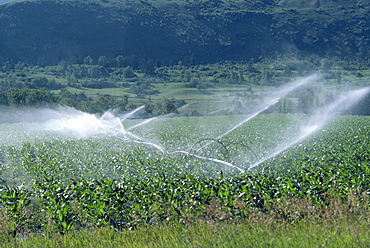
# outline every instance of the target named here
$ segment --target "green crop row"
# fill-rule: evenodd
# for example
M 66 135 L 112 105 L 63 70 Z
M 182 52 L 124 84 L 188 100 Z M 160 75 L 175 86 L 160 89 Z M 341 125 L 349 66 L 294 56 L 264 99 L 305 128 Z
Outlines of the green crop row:
M 48 231 L 65 233 L 71 230 L 105 226 L 117 228 L 132 228 L 139 224 L 172 221 L 184 222 L 199 219 L 211 219 L 219 221 L 250 218 L 250 209 L 266 212 L 273 212 L 279 218 L 290 221 L 295 221 L 306 217 L 304 212 L 283 212 L 275 209 L 276 204 L 286 199 L 303 199 L 309 201 L 312 207 L 330 206 L 333 196 L 347 202 L 352 194 L 358 199 L 357 207 L 369 211 L 370 168 L 369 117 L 340 117 L 307 139 L 295 145 L 252 169 L 247 170 L 251 163 L 265 155 L 272 148 L 289 139 L 288 130 L 290 135 L 300 128 L 291 124 L 306 120 L 304 116 L 294 117 L 283 115 L 263 115 L 219 139 L 209 137 L 218 137 L 232 126 L 234 120 L 227 118 L 174 118 L 150 127 L 143 127 L 135 132 L 146 140 L 128 140 L 123 137 L 105 135 L 76 139 L 65 138 L 61 139 L 52 138 L 25 142 L 20 145 L 1 146 L 0 195 L 1 211 L 5 212 L 9 219 L 8 232 L 15 235 L 25 231 L 42 232 Z M 246 171 L 242 173 L 227 165 L 215 162 L 212 157 L 230 163 L 236 163 Z M 205 156 L 210 159 L 201 159 L 189 153 Z M 182 149 L 188 153 L 173 153 Z M 150 144 L 161 146 L 162 150 Z

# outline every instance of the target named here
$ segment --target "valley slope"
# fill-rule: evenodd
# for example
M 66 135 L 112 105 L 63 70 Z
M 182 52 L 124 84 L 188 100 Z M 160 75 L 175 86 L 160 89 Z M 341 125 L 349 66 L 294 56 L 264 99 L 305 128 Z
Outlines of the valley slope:
M 140 1 L 122 0 L 83 1 L 73 0 L 30 0 L 9 2 L 0 5 L 0 57 L 20 61 L 36 62 L 41 58 L 48 64 L 75 56 L 125 56 L 136 55 L 168 62 L 173 61 L 184 61 L 185 57 L 192 56 L 192 63 L 210 63 L 223 60 L 244 60 L 255 59 L 277 53 L 298 52 L 322 56 L 337 57 L 341 59 L 359 59 L 366 60 L 370 55 L 370 26 L 369 3 L 357 1 L 335 1 L 328 0 L 306 1 L 236 1 L 217 1 L 149 0 Z

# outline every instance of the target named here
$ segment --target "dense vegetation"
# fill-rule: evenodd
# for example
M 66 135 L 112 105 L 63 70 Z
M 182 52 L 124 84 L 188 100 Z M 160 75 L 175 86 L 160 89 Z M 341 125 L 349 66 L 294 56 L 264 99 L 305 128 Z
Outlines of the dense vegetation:
M 287 115 L 264 115 L 243 126 L 218 141 L 211 144 L 207 138 L 216 136 L 238 122 L 238 117 L 176 118 L 132 129 L 132 134 L 145 136 L 145 143 L 135 137 L 136 143 L 121 134 L 106 134 L 77 139 L 68 134 L 41 130 L 39 124 L 33 127 L 28 124 L 2 125 L 1 162 L 1 194 L 2 238 L 26 234 L 30 232 L 63 233 L 73 230 L 80 230 L 98 227 L 110 227 L 118 229 L 134 228 L 143 224 L 170 223 L 191 223 L 195 221 L 207 221 L 218 222 L 251 220 L 261 214 L 268 215 L 275 221 L 293 223 L 309 219 L 325 218 L 347 212 L 355 216 L 367 215 L 369 211 L 369 146 L 368 139 L 369 117 L 341 117 L 312 137 L 243 174 L 229 166 L 171 152 L 164 153 L 149 143 L 158 144 L 168 151 L 187 150 L 225 160 L 244 161 L 240 166 L 247 168 L 256 160 L 253 154 L 261 156 L 273 146 L 291 138 L 293 131 L 287 133 L 281 132 L 297 123 L 297 117 L 293 119 Z M 130 122 L 126 129 L 134 126 L 138 122 Z M 299 121 L 305 122 L 308 118 L 301 116 Z
M 256 104 L 259 94 L 271 86 L 270 91 L 294 78 L 314 72 L 322 72 L 329 87 L 342 87 L 368 85 L 369 68 L 368 51 L 368 31 L 369 4 L 362 1 L 203 1 L 151 1 L 55 1 L 34 0 L 13 2 L 0 5 L 0 104 L 12 107 L 67 105 L 89 113 L 102 113 L 109 109 L 116 109 L 121 113 L 145 104 L 145 112 L 156 115 L 179 111 L 182 115 L 190 115 L 194 110 L 204 114 L 242 114 L 250 112 L 247 107 Z M 308 113 L 311 108 L 331 97 L 308 89 L 309 91 L 287 97 L 275 108 L 275 112 L 295 112 Z M 363 108 L 352 113 L 369 114 L 368 108 Z M 365 100 L 362 106 L 366 106 L 370 100 Z M 217 106 L 229 105 L 223 108 Z
M 167 238 L 181 240 L 190 246 L 209 245 L 209 237 L 235 245 L 240 237 L 219 235 L 217 230 L 228 229 L 250 240 L 254 234 L 264 241 L 264 234 L 269 233 L 274 239 L 265 245 L 272 246 L 280 228 L 294 234 L 297 228 L 308 231 L 325 229 L 346 238 L 346 245 L 368 245 L 370 170 L 369 117 L 357 115 L 370 115 L 370 94 L 361 99 L 354 109 L 343 107 L 335 113 L 355 115 L 338 117 L 331 125 L 323 126 L 306 140 L 301 140 L 282 152 L 255 164 L 281 144 L 287 144 L 299 133 L 311 114 L 339 97 L 341 92 L 369 85 L 370 71 L 369 2 L 357 0 L 269 1 L 146 0 L 140 1 L 122 0 L 44 0 L 0 1 L 0 243 L 17 246 L 35 234 L 50 235 L 55 242 L 51 246 L 69 246 L 69 235 L 90 236 L 84 231 L 103 232 L 106 238 L 138 235 L 150 225 L 171 234 Z M 321 73 L 321 80 L 286 94 L 260 115 L 226 135 L 221 135 L 265 103 L 289 82 L 309 76 L 314 73 Z M 124 127 L 116 115 L 135 109 L 158 117 L 145 120 L 125 120 Z M 198 234 L 204 227 L 209 236 L 201 242 L 191 236 Z M 167 113 L 176 113 L 182 116 L 205 115 L 209 117 L 187 117 L 165 118 Z M 122 243 L 104 243 L 98 241 L 90 246 L 116 246 Z M 173 243 L 144 243 L 140 245 L 176 246 Z M 318 241 L 317 246 L 327 244 L 331 239 L 324 237 Z M 53 122 L 44 122 L 56 113 L 59 117 Z M 76 116 L 86 118 L 83 123 L 76 123 Z M 147 234 L 157 236 L 155 229 L 150 229 Z M 107 126 L 105 116 L 115 121 Z M 122 245 L 132 245 L 131 241 L 123 241 Z M 290 244 L 280 240 L 281 247 Z
M 304 58 L 297 55 L 292 57 L 287 55 L 264 59 L 260 62 L 239 63 L 227 61 L 214 64 L 187 66 L 180 62 L 174 65 L 163 65 L 145 57 L 131 56 L 125 57 L 121 55 L 114 58 L 102 56 L 95 60 L 90 56 L 60 61 L 58 65 L 41 66 L 28 63 L 6 60 L 0 63 L 0 104 L 13 108 L 21 108 L 33 106 L 44 107 L 52 107 L 58 105 L 65 105 L 90 113 L 103 113 L 110 109 L 116 109 L 120 112 L 128 111 L 145 104 L 144 112 L 154 115 L 161 115 L 178 111 L 183 115 L 190 115 L 195 109 L 203 114 L 241 114 L 250 113 L 251 107 L 262 101 L 267 92 L 272 92 L 291 81 L 317 72 L 323 74 L 323 84 L 332 90 L 323 90 L 319 88 L 310 87 L 290 95 L 283 99 L 270 111 L 286 113 L 309 113 L 311 109 L 319 107 L 334 97 L 336 91 L 345 90 L 349 88 L 367 86 L 370 73 L 367 65 L 356 62 L 332 61 L 315 57 Z M 369 96 L 352 113 L 369 115 Z
M 37 62 L 41 60 L 48 64 L 75 56 L 92 56 L 95 60 L 100 56 L 143 56 L 168 63 L 181 61 L 186 65 L 194 63 L 212 63 L 225 60 L 248 60 L 278 53 L 296 52 L 330 58 L 334 57 L 347 60 L 359 60 L 368 64 L 369 50 L 369 5 L 368 1 L 348 0 L 282 1 L 278 0 L 264 1 L 243 1 L 235 0 L 229 1 L 155 0 L 135 1 L 101 0 L 91 1 L 65 0 L 31 0 L 11 2 L 0 6 L 0 56 L 17 61 Z

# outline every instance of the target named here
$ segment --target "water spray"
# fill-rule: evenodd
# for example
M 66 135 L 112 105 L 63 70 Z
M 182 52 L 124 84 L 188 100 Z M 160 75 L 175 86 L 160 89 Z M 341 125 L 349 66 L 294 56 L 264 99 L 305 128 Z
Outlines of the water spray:
M 120 120 L 123 121 L 127 119 L 127 118 L 131 116 L 145 107 L 145 105 L 143 105 L 139 107 L 130 112 L 124 116 L 125 117 Z
M 283 98 L 293 91 L 302 86 L 319 80 L 323 77 L 319 74 L 313 74 L 313 75 L 297 80 L 282 87 L 276 91 L 273 95 L 274 99 L 257 107 L 255 112 L 250 116 L 236 125 L 232 128 L 227 131 L 216 138 L 216 140 L 219 140 L 239 127 L 243 125 L 257 116 L 272 106 L 279 102 L 280 99 Z M 205 146 L 209 145 L 210 144 L 206 144 Z
M 218 163 L 229 166 L 229 167 L 234 168 L 238 170 L 242 173 L 243 173 L 246 171 L 233 164 L 225 161 L 213 158 L 202 156 L 192 153 L 184 151 L 175 151 L 170 153 L 171 154 L 181 153 L 187 155 L 201 159 L 206 161 L 210 161 Z
M 331 118 L 337 112 L 343 110 L 352 106 L 370 91 L 370 87 L 346 92 L 346 94 L 341 96 L 335 101 L 317 110 L 316 112 L 302 128 L 298 134 L 289 141 L 282 145 L 278 146 L 267 155 L 259 159 L 257 155 L 251 147 L 235 142 L 226 145 L 221 142 L 221 138 L 243 125 L 263 112 L 275 104 L 281 99 L 297 88 L 320 79 L 319 75 L 316 74 L 294 82 L 278 90 L 273 96 L 271 100 L 264 104 L 260 105 L 254 113 L 221 135 L 215 138 L 202 139 L 196 142 L 191 146 L 189 151 L 185 151 L 180 149 L 172 151 L 146 139 L 133 133 L 135 129 L 158 119 L 158 117 L 151 118 L 143 121 L 129 128 L 124 127 L 123 122 L 131 115 L 144 108 L 144 105 L 132 111 L 121 119 L 112 114 L 110 111 L 105 112 L 100 118 L 94 115 L 86 113 L 70 108 L 62 108 L 58 110 L 48 110 L 48 115 L 49 119 L 37 126 L 39 130 L 63 132 L 61 134 L 72 134 L 72 137 L 87 137 L 100 134 L 107 135 L 114 137 L 124 142 L 130 142 L 141 145 L 149 146 L 165 154 L 183 154 L 206 161 L 210 161 L 216 163 L 224 165 L 243 173 L 278 155 L 294 145 L 304 140 L 322 128 Z M 210 156 L 198 153 L 203 149 L 215 142 L 226 151 L 225 156 L 229 161 L 230 154 L 227 146 L 235 144 L 242 145 L 255 159 L 249 162 L 253 162 L 249 167 L 241 166 L 218 158 L 215 158 L 216 154 Z M 206 141 L 206 145 L 201 144 Z M 196 145 L 201 146 L 199 149 Z
M 320 129 L 329 122 L 331 118 L 335 115 L 335 112 L 342 111 L 347 107 L 350 107 L 356 104 L 363 97 L 370 92 L 370 87 L 354 90 L 347 92 L 341 96 L 335 101 L 334 101 L 328 105 L 321 108 L 317 110 L 315 114 L 311 116 L 310 120 L 308 125 L 302 128 L 298 136 L 286 144 L 277 147 L 267 156 L 261 159 L 255 163 L 249 166 L 248 170 L 253 168 L 283 152 L 292 146 L 302 141 Z
M 152 117 L 154 118 L 147 119 L 147 120 L 133 126 L 127 129 L 128 131 L 138 127 L 146 124 L 152 121 L 157 119 L 157 117 Z

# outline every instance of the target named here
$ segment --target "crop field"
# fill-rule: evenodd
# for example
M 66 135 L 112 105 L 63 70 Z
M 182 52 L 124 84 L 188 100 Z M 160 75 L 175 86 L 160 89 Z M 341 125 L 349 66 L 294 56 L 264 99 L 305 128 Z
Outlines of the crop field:
M 249 219 L 253 211 L 270 212 L 283 221 L 298 221 L 310 215 L 320 215 L 313 209 L 330 205 L 334 196 L 344 202 L 356 201 L 356 209 L 369 210 L 370 180 L 370 118 L 363 116 L 334 116 L 331 121 L 305 136 L 301 136 L 302 128 L 310 119 L 307 115 L 261 114 L 247 121 L 248 116 L 229 116 L 157 118 L 142 120 L 118 120 L 108 114 L 100 119 L 88 114 L 71 115 L 70 113 L 57 121 L 47 122 L 1 124 L 0 153 L 1 215 L 7 217 L 2 220 L 2 232 L 14 235 L 32 232 L 49 232 L 66 233 L 71 230 L 80 230 L 98 227 L 110 227 L 118 229 L 130 229 L 142 224 L 153 224 L 174 221 L 181 224 L 196 220 L 224 221 Z M 296 209 L 279 209 L 278 204 L 288 199 L 292 201 L 307 200 L 312 210 Z

